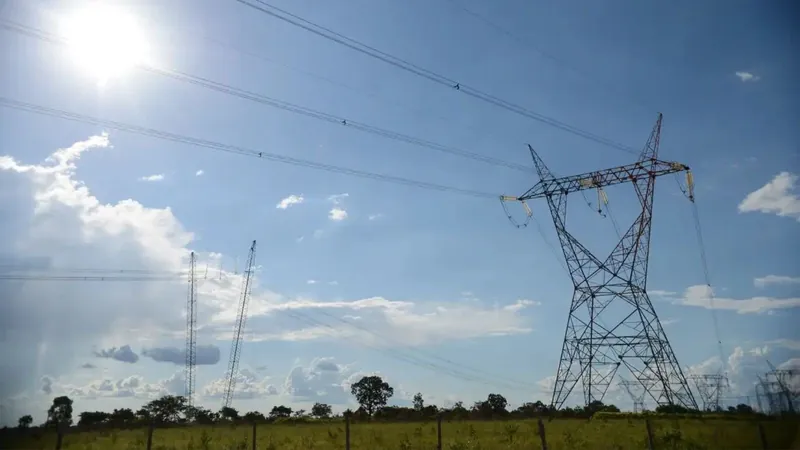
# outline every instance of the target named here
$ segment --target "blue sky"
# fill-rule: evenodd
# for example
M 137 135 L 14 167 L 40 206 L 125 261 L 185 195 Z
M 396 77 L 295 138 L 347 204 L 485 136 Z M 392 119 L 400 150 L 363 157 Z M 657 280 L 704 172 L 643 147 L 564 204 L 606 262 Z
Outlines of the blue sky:
M 0 246 L 3 257 L 15 262 L 31 256 L 50 258 L 52 267 L 180 269 L 189 250 L 196 251 L 210 275 L 201 287 L 201 343 L 220 347 L 220 362 L 198 368 L 198 389 L 210 388 L 200 402 L 216 408 L 212 383 L 223 375 L 229 347 L 229 313 L 235 305 L 238 279 L 251 240 L 258 240 L 258 283 L 247 328 L 259 342 L 245 341 L 242 359 L 253 398 L 236 400 L 238 408 L 267 410 L 274 404 L 307 405 L 317 399 L 345 408 L 341 385 L 362 373 L 379 372 L 403 392 L 422 392 L 436 404 L 478 400 L 490 392 L 503 392 L 513 404 L 550 397 L 542 389 L 556 369 L 571 291 L 569 280 L 547 242 L 558 242 L 544 202 L 531 205 L 545 233 L 510 226 L 498 201 L 397 185 L 241 157 L 4 108 L 0 110 L 1 169 L 3 230 L 15 237 Z M 768 370 L 763 355 L 776 365 L 796 358 L 800 345 L 790 324 L 797 320 L 800 292 L 797 123 L 797 63 L 788 46 L 799 37 L 790 25 L 790 2 L 673 2 L 668 5 L 637 2 L 432 0 L 324 2 L 275 0 L 275 5 L 393 55 L 571 125 L 637 148 L 643 146 L 659 111 L 664 114 L 660 157 L 685 163 L 693 168 L 724 353 L 730 367 L 745 359 L 751 370 L 739 370 L 736 395 L 746 395 L 755 374 Z M 506 111 L 408 73 L 233 2 L 169 2 L 114 2 L 135 17 L 148 41 L 152 63 L 411 136 L 529 166 L 528 142 L 559 176 L 630 163 L 634 156 Z M 537 181 L 532 175 L 444 154 L 283 111 L 134 69 L 98 88 L 96 76 L 55 45 L 3 30 L 0 51 L 4 69 L 0 82 L 3 97 L 117 121 L 335 165 L 498 194 L 521 194 Z M 2 393 L 10 420 L 25 410 L 41 415 L 54 392 L 72 393 L 80 410 L 142 404 L 149 394 L 183 386 L 175 374 L 181 367 L 143 357 L 142 348 L 180 347 L 184 286 L 162 284 L 1 282 L 12 301 L 3 307 L 16 320 L 7 329 L 30 332 L 0 343 L 13 356 L 2 363 L 22 380 Z M 704 365 L 717 355 L 710 311 L 690 287 L 704 284 L 690 204 L 669 176 L 657 182 L 649 283 L 654 302 L 682 366 Z M 442 358 L 520 381 L 514 387 L 470 383 L 393 358 L 391 348 L 406 341 Z M 85 6 L 86 1 L 5 1 L 1 18 L 56 33 L 59 18 Z M 616 244 L 613 227 L 576 196 L 571 198 L 570 229 L 602 257 Z M 607 190 L 615 218 L 625 229 L 637 212 L 630 186 Z M 46 156 L 107 131 L 84 147 L 94 148 L 46 173 Z M 135 364 L 95 356 L 93 352 L 128 345 L 141 357 Z M 280 311 L 287 304 L 328 326 L 316 330 Z M 335 320 L 346 316 L 394 342 L 370 342 L 375 336 Z M 292 195 L 304 200 L 284 209 L 275 206 Z M 224 282 L 214 278 L 221 254 Z M 519 219 L 524 214 L 518 204 L 508 206 Z M 102 380 L 112 380 L 116 388 L 102 390 Z M 357 345 L 382 345 L 380 352 Z

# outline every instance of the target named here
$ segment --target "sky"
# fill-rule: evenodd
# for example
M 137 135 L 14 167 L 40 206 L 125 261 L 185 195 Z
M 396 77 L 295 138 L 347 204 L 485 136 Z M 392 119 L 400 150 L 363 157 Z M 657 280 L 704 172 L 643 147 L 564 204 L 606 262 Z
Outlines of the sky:
M 394 404 L 407 405 L 415 392 L 439 407 L 482 400 L 490 393 L 503 393 L 512 405 L 549 399 L 573 290 L 546 203 L 533 201 L 529 227 L 512 227 L 497 198 L 420 188 L 243 156 L 9 108 L 6 102 L 0 110 L 0 271 L 1 422 L 12 425 L 22 413 L 42 422 L 54 395 L 70 395 L 79 411 L 137 407 L 163 394 L 183 394 L 186 281 L 173 273 L 187 270 L 190 251 L 198 256 L 198 355 L 196 404 L 219 409 L 248 248 L 256 240 L 256 264 L 233 407 L 266 412 L 279 403 L 299 410 L 321 401 L 340 411 L 354 405 L 348 386 L 365 374 L 379 374 L 395 387 Z M 697 245 L 692 204 L 681 192 L 682 176 L 661 177 L 656 184 L 648 290 L 678 360 L 687 373 L 727 372 L 731 383 L 728 402 L 755 402 L 753 384 L 770 366 L 800 366 L 800 335 L 791 325 L 800 318 L 800 152 L 798 148 L 798 62 L 789 51 L 799 32 L 791 26 L 798 9 L 789 2 L 649 2 L 421 0 L 354 0 L 337 2 L 272 0 L 268 3 L 404 60 L 540 114 L 636 149 L 644 146 L 659 112 L 664 114 L 659 157 L 691 166 L 704 245 Z M 112 47 L 128 27 L 95 20 L 77 28 L 93 32 L 83 53 L 0 28 L 0 94 L 3 98 L 314 162 L 498 195 L 519 195 L 538 182 L 526 144 L 533 146 L 554 174 L 564 176 L 631 163 L 637 156 L 492 105 L 370 57 L 233 1 L 122 1 L 106 2 L 137 28 L 147 47 Z M 124 62 L 136 53 L 151 67 L 174 70 L 386 130 L 531 168 L 522 171 L 448 154 L 229 95 L 137 68 L 107 74 L 108 62 Z M 631 185 L 608 188 L 609 209 L 598 215 L 596 192 L 570 196 L 567 228 L 602 260 L 640 211 Z M 84 0 L 3 1 L 1 19 L 61 36 L 65 19 L 99 6 Z M 88 270 L 144 270 L 139 281 L 56 281 L 39 275 L 91 274 Z M 627 409 L 631 403 L 615 384 L 606 399 Z M 526 219 L 521 204 L 508 203 L 508 212 L 520 223 Z M 700 249 L 704 249 L 710 279 L 705 278 Z M 569 403 L 582 401 L 578 385 Z

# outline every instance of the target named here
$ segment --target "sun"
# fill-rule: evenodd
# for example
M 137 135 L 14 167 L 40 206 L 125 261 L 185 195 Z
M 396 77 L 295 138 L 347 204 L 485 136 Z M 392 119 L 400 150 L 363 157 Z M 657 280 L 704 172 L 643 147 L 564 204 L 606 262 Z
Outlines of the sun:
M 147 62 L 148 50 L 145 38 L 133 16 L 124 10 L 107 5 L 96 4 L 79 11 L 62 19 L 60 25 L 60 31 L 67 43 L 72 57 L 77 65 L 96 78 L 99 84 L 104 85 L 109 79 L 121 76 L 135 66 Z

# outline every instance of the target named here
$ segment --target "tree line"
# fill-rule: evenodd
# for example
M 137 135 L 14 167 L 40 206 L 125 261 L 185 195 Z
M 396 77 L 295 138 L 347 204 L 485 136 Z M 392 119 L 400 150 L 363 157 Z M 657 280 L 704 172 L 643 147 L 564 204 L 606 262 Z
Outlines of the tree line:
M 111 412 L 87 411 L 78 414 L 77 427 L 109 426 L 120 427 L 146 423 L 167 424 L 204 424 L 245 422 L 258 423 L 285 421 L 321 420 L 347 416 L 354 420 L 429 420 L 440 416 L 447 420 L 550 417 L 590 417 L 596 413 L 620 413 L 619 408 L 596 401 L 582 407 L 566 408 L 557 411 L 540 401 L 524 403 L 515 409 L 509 411 L 507 398 L 499 394 L 489 394 L 486 400 L 476 402 L 469 407 L 458 401 L 452 407 L 444 408 L 425 404 L 422 393 L 414 395 L 411 407 L 388 406 L 388 401 L 394 394 L 394 389 L 379 376 L 365 376 L 351 386 L 351 392 L 360 406 L 354 411 L 349 409 L 340 415 L 334 415 L 330 404 L 315 403 L 309 411 L 302 409 L 296 410 L 284 405 L 274 406 L 266 415 L 257 411 L 242 413 L 231 407 L 224 407 L 216 411 L 189 404 L 184 396 L 167 395 L 149 402 L 136 411 L 129 408 L 115 409 Z M 54 398 L 43 426 L 74 425 L 73 400 L 65 395 Z M 673 405 L 657 407 L 655 413 L 682 414 L 699 412 Z M 747 405 L 742 404 L 729 408 L 728 412 L 739 414 L 754 414 L 753 409 Z M 32 424 L 32 416 L 26 415 L 19 418 L 18 428 L 29 428 Z

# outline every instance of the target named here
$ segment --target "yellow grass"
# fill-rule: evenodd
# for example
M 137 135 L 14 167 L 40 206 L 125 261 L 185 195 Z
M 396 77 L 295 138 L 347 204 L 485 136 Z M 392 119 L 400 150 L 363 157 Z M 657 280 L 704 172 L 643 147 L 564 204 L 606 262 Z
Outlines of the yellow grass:
M 729 450 L 762 449 L 757 422 L 739 420 L 651 419 L 655 449 Z M 648 449 L 646 426 L 644 420 L 578 420 L 557 419 L 545 422 L 545 434 L 550 450 L 611 449 Z M 528 450 L 542 448 L 536 420 L 486 421 L 442 422 L 442 450 Z M 341 422 L 298 424 L 262 424 L 257 426 L 257 448 L 261 450 L 337 450 L 345 448 L 345 424 Z M 152 450 L 252 449 L 252 425 L 217 425 L 154 429 Z M 351 450 L 431 450 L 436 448 L 436 422 L 421 423 L 354 423 L 351 427 Z M 132 450 L 146 448 L 147 429 L 127 430 L 71 431 L 64 436 L 62 449 Z M 769 449 L 800 449 L 797 421 L 762 421 Z M 27 436 L 3 436 L 1 448 L 40 449 L 55 449 L 56 438 L 54 434 L 31 429 Z

